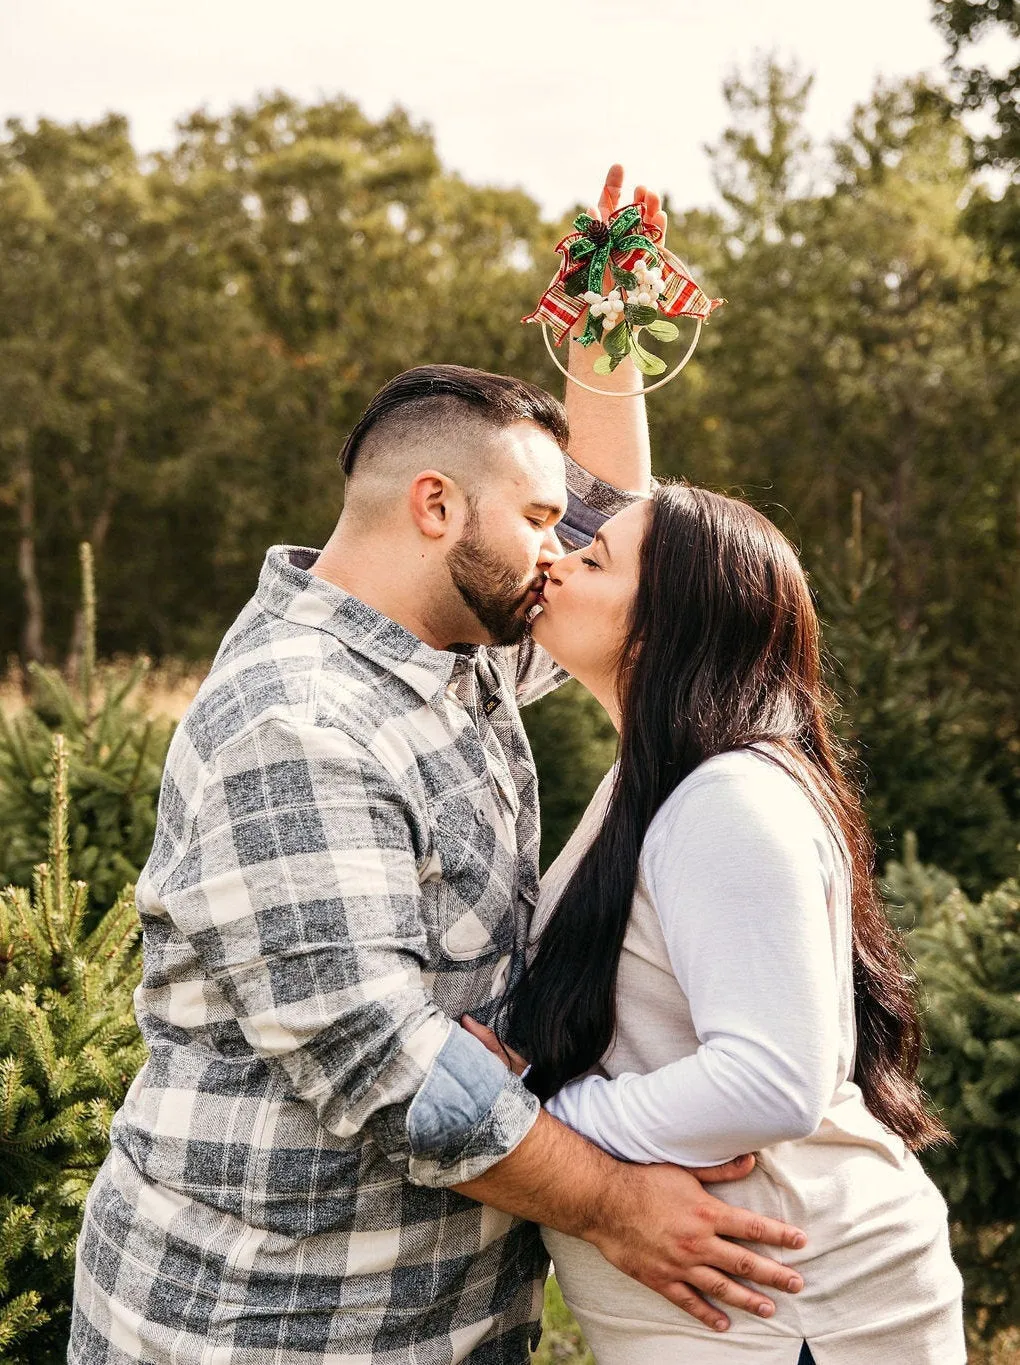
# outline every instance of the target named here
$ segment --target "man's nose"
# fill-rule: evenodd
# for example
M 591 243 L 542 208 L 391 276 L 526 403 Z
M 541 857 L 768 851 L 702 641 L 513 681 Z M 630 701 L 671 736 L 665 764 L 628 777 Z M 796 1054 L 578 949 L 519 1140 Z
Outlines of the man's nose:
M 544 569 L 563 557 L 566 552 L 554 529 L 550 528 L 543 540 L 539 556 L 538 565 Z

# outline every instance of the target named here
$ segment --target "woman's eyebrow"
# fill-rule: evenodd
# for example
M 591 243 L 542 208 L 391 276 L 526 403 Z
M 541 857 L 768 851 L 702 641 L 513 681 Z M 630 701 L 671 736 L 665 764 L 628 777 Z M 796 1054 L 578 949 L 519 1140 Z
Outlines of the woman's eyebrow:
M 596 531 L 594 538 L 594 542 L 599 544 L 604 551 L 607 557 L 611 562 L 612 557 L 609 548 L 608 543 L 601 531 Z

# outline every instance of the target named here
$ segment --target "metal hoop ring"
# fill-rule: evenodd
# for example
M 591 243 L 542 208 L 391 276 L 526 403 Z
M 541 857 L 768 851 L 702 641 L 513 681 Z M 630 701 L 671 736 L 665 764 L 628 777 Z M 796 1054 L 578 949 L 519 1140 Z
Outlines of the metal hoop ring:
M 574 377 L 560 361 L 556 355 L 549 336 L 548 324 L 542 323 L 542 333 L 546 348 L 554 364 L 568 380 L 589 392 L 602 396 L 618 398 L 627 398 L 646 395 L 672 381 L 688 363 L 692 357 L 699 341 L 702 328 L 702 319 L 697 318 L 695 332 L 687 351 L 673 370 L 654 383 L 632 391 L 621 392 L 594 386 Z

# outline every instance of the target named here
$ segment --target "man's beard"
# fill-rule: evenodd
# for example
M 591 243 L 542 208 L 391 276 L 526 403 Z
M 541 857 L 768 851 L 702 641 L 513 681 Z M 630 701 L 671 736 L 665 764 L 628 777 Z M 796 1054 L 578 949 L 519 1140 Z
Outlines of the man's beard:
M 481 541 L 476 510 L 469 505 L 468 518 L 463 535 L 447 554 L 447 561 L 452 581 L 466 604 L 491 636 L 494 644 L 511 645 L 519 643 L 528 631 L 527 602 L 541 575 L 536 575 L 536 581 L 522 589 L 518 575 Z

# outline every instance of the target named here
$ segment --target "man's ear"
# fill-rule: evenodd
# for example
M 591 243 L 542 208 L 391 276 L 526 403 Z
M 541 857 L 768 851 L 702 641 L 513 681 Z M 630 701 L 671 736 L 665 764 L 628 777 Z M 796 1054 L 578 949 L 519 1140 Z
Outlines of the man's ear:
M 435 470 L 424 470 L 416 476 L 410 487 L 410 509 L 413 521 L 420 532 L 429 539 L 439 539 L 458 533 L 463 519 L 464 497 L 454 481 Z

